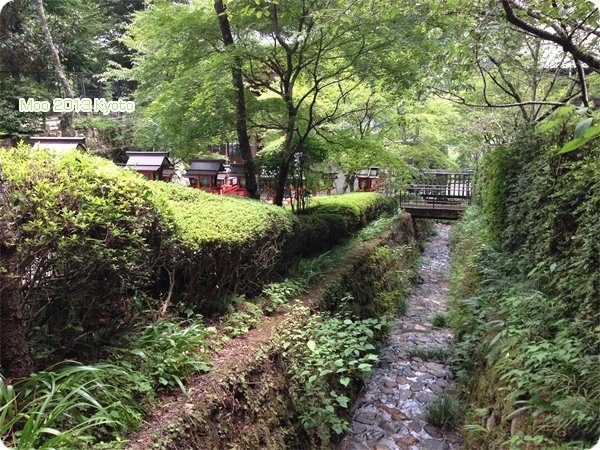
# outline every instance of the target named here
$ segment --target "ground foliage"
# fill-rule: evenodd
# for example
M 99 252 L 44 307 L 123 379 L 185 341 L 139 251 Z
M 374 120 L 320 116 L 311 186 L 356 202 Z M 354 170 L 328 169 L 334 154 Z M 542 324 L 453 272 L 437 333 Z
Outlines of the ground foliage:
M 179 386 L 183 389 L 183 381 L 192 374 L 210 370 L 207 360 L 208 347 L 207 340 L 216 330 L 203 326 L 201 317 L 194 317 L 189 320 L 163 319 L 146 326 L 137 327 L 129 333 L 127 347 L 107 349 L 111 359 L 86 365 L 73 361 L 66 361 L 49 367 L 31 376 L 8 384 L 0 375 L 0 436 L 5 444 L 20 449 L 32 448 L 69 450 L 75 448 L 83 449 L 120 448 L 127 442 L 123 438 L 126 432 L 139 426 L 155 398 L 166 390 Z M 101 441 L 112 441 L 105 448 Z
M 307 448 L 330 448 L 348 428 L 349 409 L 363 382 L 378 360 L 377 349 L 386 338 L 395 316 L 404 311 L 405 301 L 416 274 L 417 236 L 425 236 L 426 224 L 420 224 L 418 231 L 412 227 L 412 222 L 406 214 L 377 220 L 360 232 L 348 258 L 350 262 L 338 278 L 329 282 L 324 291 L 318 312 L 311 314 L 307 308 L 300 307 L 298 317 L 282 328 L 278 338 L 281 342 L 285 369 L 287 373 L 290 394 L 293 402 L 293 414 L 297 415 L 306 434 Z
M 551 448 L 570 441 L 571 448 L 593 444 L 599 439 L 600 380 L 598 376 L 600 317 L 600 278 L 597 222 L 600 218 L 600 169 L 598 165 L 599 149 L 589 144 L 566 155 L 558 154 L 563 144 L 571 138 L 572 121 L 563 117 L 540 130 L 525 130 L 513 144 L 495 150 L 485 157 L 479 184 L 480 216 L 473 210 L 455 232 L 453 282 L 454 308 L 452 321 L 457 332 L 458 344 L 454 358 L 460 379 L 475 390 L 470 398 L 478 408 L 471 411 L 470 439 L 473 446 L 502 445 L 512 448 Z

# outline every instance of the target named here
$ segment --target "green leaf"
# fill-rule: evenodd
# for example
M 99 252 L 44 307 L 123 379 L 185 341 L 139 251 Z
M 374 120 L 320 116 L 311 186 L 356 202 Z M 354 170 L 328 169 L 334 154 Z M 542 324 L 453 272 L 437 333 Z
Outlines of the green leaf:
M 576 139 L 581 138 L 583 138 L 585 134 L 591 126 L 594 119 L 590 117 L 585 119 L 578 123 L 575 130 L 575 137 Z
M 309 340 L 307 343 L 307 347 L 312 351 L 314 352 L 316 348 L 316 342 L 313 340 Z
M 336 424 L 332 426 L 332 428 L 338 435 L 342 433 L 343 432 L 343 428 L 340 424 Z
M 41 428 L 39 431 L 42 433 L 50 434 L 56 436 L 58 436 L 62 434 L 60 431 L 52 428 L 47 427 L 45 428 Z
M 339 381 L 343 386 L 347 387 L 350 381 L 350 378 L 348 377 L 341 377 Z
M 363 371 L 366 372 L 370 372 L 372 368 L 372 364 L 362 363 L 360 365 L 359 363 L 358 369 Z
M 596 125 L 596 126 L 589 128 L 585 133 L 583 137 L 583 138 L 587 139 L 589 138 L 590 139 L 600 135 L 600 125 Z
M 347 408 L 348 404 L 348 402 L 351 400 L 347 397 L 342 395 L 338 397 L 337 396 L 336 400 L 343 408 Z
M 559 150 L 558 155 L 568 153 L 574 151 L 578 149 L 584 145 L 589 141 L 589 139 L 581 138 L 577 139 L 575 139 L 568 142 Z

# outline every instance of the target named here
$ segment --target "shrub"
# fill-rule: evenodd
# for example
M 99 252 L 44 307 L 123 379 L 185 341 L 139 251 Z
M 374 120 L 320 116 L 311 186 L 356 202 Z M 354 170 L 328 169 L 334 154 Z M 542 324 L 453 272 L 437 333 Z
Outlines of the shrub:
M 14 385 L 7 384 L 0 375 L 0 435 L 6 445 L 21 449 L 58 449 L 85 448 L 85 443 L 96 439 L 99 433 L 118 431 L 122 432 L 141 422 L 141 406 L 129 398 L 130 402 L 123 401 L 123 396 L 132 392 L 123 393 L 121 382 L 128 380 L 127 374 L 116 366 L 102 363 L 86 367 L 69 361 L 59 367 L 55 366 L 20 380 Z
M 454 358 L 456 372 L 466 386 L 481 386 L 469 400 L 477 406 L 487 407 L 491 397 L 496 405 L 494 415 L 510 419 L 519 416 L 528 425 L 511 439 L 532 438 L 552 442 L 596 442 L 600 436 L 597 415 L 600 405 L 600 378 L 595 368 L 598 364 L 598 307 L 600 273 L 598 269 L 598 222 L 600 218 L 600 148 L 589 145 L 566 155 L 556 154 L 565 139 L 563 126 L 554 134 L 529 130 L 523 133 L 511 144 L 486 154 L 482 163 L 478 191 L 479 207 L 466 214 L 456 236 L 461 238 L 454 244 L 452 324 L 456 331 L 457 343 Z M 508 437 L 508 425 L 504 424 L 485 438 L 499 440 Z M 486 447 L 488 442 L 469 442 L 473 447 Z M 476 217 L 477 211 L 483 211 L 484 216 Z
M 172 319 L 161 319 L 144 327 L 142 331 L 131 344 L 132 348 L 121 352 L 117 351 L 116 355 L 121 360 L 121 364 L 129 370 L 143 373 L 156 390 L 178 387 L 184 390 L 182 381 L 194 373 L 207 372 L 211 369 L 208 363 L 206 339 L 217 331 L 213 328 L 203 326 L 202 317 L 195 317 L 194 320 L 176 321 Z
M 0 272 L 0 292 L 4 300 L 20 307 L 24 322 L 31 325 L 27 331 L 35 331 L 42 341 L 54 348 L 62 348 L 63 358 L 75 347 L 82 350 L 109 337 L 112 333 L 125 327 L 137 311 L 136 299 L 138 292 L 147 291 L 156 266 L 162 262 L 160 257 L 164 234 L 163 224 L 165 219 L 146 183 L 138 175 L 123 171 L 109 161 L 78 152 L 56 153 L 22 146 L 13 150 L 0 150 L 0 251 L 3 257 Z M 10 327 L 18 326 L 18 318 L 3 314 L 2 320 L 10 321 Z M 7 364 L 4 350 L 12 348 L 11 339 L 3 342 L 3 363 Z
M 170 268 L 175 272 L 176 290 L 182 293 L 186 304 L 199 306 L 201 312 L 212 313 L 223 309 L 224 304 L 219 300 L 229 293 L 258 293 L 263 285 L 281 262 L 281 253 L 285 242 L 291 233 L 294 220 L 293 215 L 284 209 L 250 200 L 217 196 L 181 186 L 167 183 L 152 183 L 151 188 L 162 201 L 174 219 L 174 239 L 170 254 Z
M 190 320 L 176 321 L 163 319 L 142 328 L 131 338 L 131 348 L 111 350 L 113 364 L 101 362 L 86 366 L 69 360 L 10 384 L 0 375 L 0 438 L 13 448 L 26 449 L 48 449 L 121 448 L 114 439 L 122 443 L 121 437 L 139 425 L 157 393 L 165 390 L 179 387 L 183 390 L 183 380 L 195 373 L 208 371 L 210 367 L 207 361 L 208 346 L 207 340 L 216 330 L 203 326 L 200 316 Z M 112 442 L 105 447 L 98 443 L 103 440 Z
M 390 325 L 385 319 L 370 319 L 360 320 L 350 315 L 338 314 L 311 314 L 307 308 L 299 307 L 298 311 L 303 317 L 302 321 L 291 321 L 288 326 L 283 327 L 279 337 L 282 343 L 284 359 L 290 380 L 290 394 L 300 414 L 300 421 L 305 429 L 316 429 L 324 442 L 329 441 L 328 436 L 330 429 L 339 435 L 348 428 L 347 422 L 341 417 L 347 415 L 342 410 L 349 407 L 351 400 L 347 395 L 354 396 L 356 388 L 378 360 L 375 349 L 377 331 Z
M 433 326 L 442 328 L 448 326 L 449 319 L 448 314 L 444 313 L 436 313 L 430 319 Z
M 405 299 L 412 288 L 412 280 L 415 274 L 413 260 L 415 249 L 412 245 L 399 245 L 388 231 L 385 240 L 380 241 L 379 246 L 366 246 L 359 248 L 352 265 L 342 276 L 339 282 L 329 286 L 325 293 L 324 298 L 326 308 L 331 311 L 336 311 L 342 308 L 349 310 L 354 315 L 361 318 L 380 317 L 386 315 L 394 315 L 406 309 Z M 343 300 L 349 294 L 353 300 L 344 304 Z M 404 236 L 404 239 L 412 244 L 411 236 Z
M 329 249 L 342 241 L 349 236 L 350 232 L 347 217 L 341 215 L 328 213 L 316 213 L 308 215 L 300 215 L 294 229 L 293 236 L 291 244 L 294 248 L 293 252 L 300 256 L 308 257 Z
M 412 357 L 417 357 L 426 360 L 444 362 L 448 359 L 449 353 L 448 349 L 436 347 L 437 348 L 417 347 L 409 351 L 409 355 Z
M 392 198 L 387 198 L 377 193 L 353 193 L 341 195 L 322 197 L 318 197 L 310 200 L 310 204 L 304 212 L 309 214 L 322 213 L 334 214 L 346 218 L 349 230 L 356 230 L 363 227 L 369 222 L 377 218 L 384 213 L 393 213 L 397 212 L 398 207 L 396 199 Z

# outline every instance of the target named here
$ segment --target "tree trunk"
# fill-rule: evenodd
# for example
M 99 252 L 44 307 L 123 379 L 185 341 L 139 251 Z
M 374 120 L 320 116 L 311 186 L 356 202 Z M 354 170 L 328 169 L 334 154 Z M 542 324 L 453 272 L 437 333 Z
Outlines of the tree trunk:
M 14 217 L 11 213 L 11 205 L 9 201 L 9 192 L 4 180 L 2 166 L 0 163 L 0 372 L 7 378 L 28 376 L 32 372 L 33 362 L 26 339 L 26 330 L 23 318 L 23 309 L 18 266 L 18 259 L 17 248 L 9 242 L 15 237 L 13 221 Z
M 231 70 L 233 87 L 234 87 L 236 103 L 236 131 L 241 153 L 245 163 L 246 187 L 250 197 L 256 199 L 260 197 L 258 190 L 256 172 L 256 167 L 250 144 L 247 126 L 247 115 L 245 97 L 245 90 L 243 82 L 242 65 L 242 59 L 238 56 L 234 56 L 233 64 Z M 226 8 L 222 0 L 215 0 L 214 5 L 215 10 L 218 16 L 219 24 L 223 41 L 226 47 L 234 48 L 234 41 L 229 20 L 226 12 Z
M 275 205 L 279 206 L 283 206 L 283 201 L 285 194 L 285 188 L 287 184 L 290 163 L 291 161 L 291 156 L 284 155 L 280 164 L 278 172 L 276 188 L 274 202 Z
M 43 3 L 43 0 L 36 0 L 37 13 L 40 21 L 45 41 L 51 56 L 52 61 L 56 75 L 67 98 L 74 98 L 74 95 L 63 70 L 58 51 L 53 41 L 49 28 Z M 73 113 L 63 113 L 61 119 L 60 128 L 63 136 L 74 136 L 75 134 L 73 127 Z
M 0 264 L 6 271 L 0 278 L 0 363 L 2 375 L 8 378 L 22 378 L 30 375 L 33 370 L 33 362 L 26 339 L 26 332 L 23 318 L 22 299 L 19 279 L 14 272 L 16 271 L 16 248 L 0 244 Z

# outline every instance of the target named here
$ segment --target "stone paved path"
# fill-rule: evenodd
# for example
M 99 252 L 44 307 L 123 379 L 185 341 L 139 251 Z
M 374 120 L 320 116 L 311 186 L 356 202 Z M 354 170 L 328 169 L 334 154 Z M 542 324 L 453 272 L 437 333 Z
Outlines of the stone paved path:
M 410 450 L 425 449 L 434 450 L 459 449 L 461 440 L 459 436 L 441 430 L 425 421 L 425 406 L 436 399 L 453 385 L 451 371 L 446 365 L 412 356 L 411 352 L 417 349 L 449 349 L 453 338 L 449 329 L 434 327 L 429 320 L 434 314 L 445 311 L 449 289 L 448 285 L 449 257 L 448 242 L 449 226 L 438 224 L 436 228 L 437 234 L 428 241 L 422 258 L 423 262 L 420 273 L 423 282 L 417 286 L 408 301 L 409 305 L 406 315 L 399 318 L 392 332 L 389 342 L 380 355 L 381 363 L 374 371 L 364 388 L 354 407 L 350 433 L 341 442 L 338 450 Z

